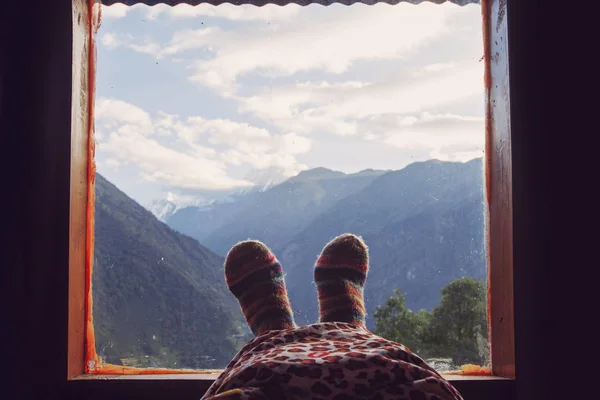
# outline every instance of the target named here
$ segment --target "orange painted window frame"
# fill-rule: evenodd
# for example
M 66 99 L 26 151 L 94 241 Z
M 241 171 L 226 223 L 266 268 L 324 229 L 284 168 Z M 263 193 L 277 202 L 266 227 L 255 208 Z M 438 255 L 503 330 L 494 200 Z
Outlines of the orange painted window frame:
M 73 31 L 72 118 L 71 124 L 70 229 L 69 270 L 68 354 L 67 379 L 75 392 L 86 398 L 140 394 L 150 398 L 198 398 L 218 376 L 218 371 L 146 370 L 131 368 L 99 368 L 93 338 L 91 282 L 94 226 L 93 220 L 95 167 L 94 160 L 94 144 L 95 30 L 98 25 L 99 3 L 93 0 L 72 0 Z M 511 139 L 510 124 L 510 102 L 506 0 L 482 0 L 486 101 L 486 164 L 488 259 L 488 303 L 492 369 L 491 375 L 445 375 L 463 393 L 473 393 L 486 398 L 510 398 L 514 396 L 515 362 L 513 278 L 512 187 Z

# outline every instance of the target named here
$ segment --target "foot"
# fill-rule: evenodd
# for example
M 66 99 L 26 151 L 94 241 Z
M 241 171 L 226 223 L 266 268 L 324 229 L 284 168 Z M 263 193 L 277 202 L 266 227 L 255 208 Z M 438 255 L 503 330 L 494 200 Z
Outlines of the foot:
M 238 300 L 247 322 L 253 333 L 257 336 L 271 330 L 281 330 L 295 327 L 293 316 L 284 280 L 282 266 L 267 246 L 258 241 L 248 240 L 237 244 L 229 251 L 225 263 L 225 277 L 229 289 Z
M 335 238 L 324 247 L 315 265 L 314 274 L 318 292 L 319 308 L 319 322 L 340 322 L 358 324 L 364 326 L 366 313 L 364 301 L 364 286 L 369 267 L 368 248 L 362 239 L 352 234 L 345 234 Z

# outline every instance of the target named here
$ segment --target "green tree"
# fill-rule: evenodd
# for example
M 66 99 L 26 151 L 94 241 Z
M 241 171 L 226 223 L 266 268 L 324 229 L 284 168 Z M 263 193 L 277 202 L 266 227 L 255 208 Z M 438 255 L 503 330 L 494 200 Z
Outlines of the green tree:
M 470 363 L 481 365 L 486 365 L 489 361 L 489 352 L 487 322 L 487 300 L 486 286 L 484 282 L 470 277 L 462 277 L 451 282 L 441 290 L 441 303 L 432 312 L 424 310 L 415 313 L 406 307 L 406 297 L 399 288 L 394 291 L 394 295 L 389 298 L 384 305 L 378 307 L 374 313 L 375 323 L 375 333 L 384 338 L 404 344 L 423 358 L 451 358 L 454 364 L 459 365 Z
M 376 322 L 375 333 L 384 338 L 403 344 L 416 353 L 421 354 L 425 351 L 422 340 L 424 331 L 427 327 L 432 316 L 430 312 L 423 310 L 415 313 L 406 307 L 406 297 L 401 290 L 396 289 L 393 296 L 389 298 L 384 306 L 377 307 L 374 316 Z
M 464 277 L 452 281 L 440 291 L 442 295 L 440 305 L 433 310 L 432 317 L 427 327 L 424 331 L 422 339 L 427 352 L 438 357 L 451 357 L 454 363 L 458 365 L 469 363 L 484 365 L 489 361 L 489 353 L 487 344 L 488 334 L 487 327 L 486 286 L 484 282 L 470 277 Z

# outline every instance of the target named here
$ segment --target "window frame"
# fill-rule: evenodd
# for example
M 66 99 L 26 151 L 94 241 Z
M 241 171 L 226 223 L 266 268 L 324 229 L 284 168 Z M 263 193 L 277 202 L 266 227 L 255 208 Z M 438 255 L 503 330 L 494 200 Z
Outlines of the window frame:
M 99 4 L 92 0 L 72 0 L 72 86 L 71 123 L 69 237 L 68 294 L 67 385 L 76 398 L 97 398 L 135 396 L 153 399 L 198 399 L 216 378 L 217 374 L 103 375 L 85 373 L 85 347 L 93 344 L 86 343 L 86 311 L 89 306 L 87 297 L 86 260 L 91 259 L 89 252 L 93 247 L 93 237 L 86 232 L 93 232 L 93 224 L 89 225 L 93 201 L 93 187 L 87 178 L 94 173 L 93 146 L 88 145 L 93 125 L 94 76 L 95 58 L 92 6 Z M 444 375 L 462 394 L 466 398 L 508 399 L 516 397 L 516 386 L 513 278 L 513 234 L 511 142 L 507 4 L 511 0 L 482 0 L 486 101 L 486 167 L 488 255 L 488 289 L 491 294 L 488 305 L 492 368 L 492 376 Z

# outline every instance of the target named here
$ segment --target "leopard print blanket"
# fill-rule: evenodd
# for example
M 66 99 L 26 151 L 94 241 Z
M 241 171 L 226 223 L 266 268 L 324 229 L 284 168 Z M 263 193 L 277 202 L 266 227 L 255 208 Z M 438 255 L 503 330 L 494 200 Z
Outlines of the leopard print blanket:
M 343 323 L 318 323 L 291 329 L 270 331 L 255 338 L 242 348 L 219 377 L 200 400 L 237 400 L 310 399 L 349 400 L 354 399 L 463 400 L 458 391 L 422 359 L 402 345 L 379 337 L 362 327 Z

